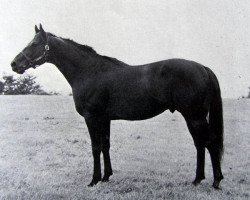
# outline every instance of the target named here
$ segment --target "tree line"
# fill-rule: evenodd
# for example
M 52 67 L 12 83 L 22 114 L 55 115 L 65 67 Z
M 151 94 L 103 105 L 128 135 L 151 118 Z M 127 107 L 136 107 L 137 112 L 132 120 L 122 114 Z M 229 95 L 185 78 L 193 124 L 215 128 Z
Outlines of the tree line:
M 42 86 L 38 83 L 36 81 L 36 77 L 32 75 L 28 74 L 26 74 L 26 75 L 15 78 L 13 75 L 3 75 L 2 79 L 0 82 L 0 95 L 32 95 L 30 94 L 37 95 L 57 95 L 60 93 L 54 92 L 48 92 L 42 89 Z

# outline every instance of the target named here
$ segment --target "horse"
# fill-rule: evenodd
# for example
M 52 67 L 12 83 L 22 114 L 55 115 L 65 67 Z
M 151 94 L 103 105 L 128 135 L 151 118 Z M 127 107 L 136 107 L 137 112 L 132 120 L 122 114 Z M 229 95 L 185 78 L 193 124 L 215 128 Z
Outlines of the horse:
M 197 152 L 197 161 L 196 174 L 193 184 L 198 185 L 205 177 L 204 169 L 205 161 L 205 149 L 208 149 L 211 159 L 214 178 L 213 187 L 218 189 L 223 178 L 221 167 L 221 162 L 223 155 L 223 108 L 220 88 L 218 80 L 212 70 L 196 62 L 183 59 L 179 59 L 175 58 L 143 65 L 132 66 L 111 57 L 100 55 L 90 46 L 78 44 L 72 40 L 59 37 L 49 32 L 45 32 L 41 24 L 40 27 L 35 26 L 35 35 L 31 42 L 17 55 L 11 63 L 12 70 L 19 74 L 23 74 L 28 68 L 35 68 L 47 62 L 55 65 L 63 75 L 71 86 L 76 110 L 85 120 L 89 133 L 91 141 L 93 160 L 93 176 L 89 186 L 94 186 L 100 181 L 107 182 L 113 173 L 109 154 L 110 146 L 110 128 L 111 120 L 143 120 L 148 119 L 160 114 L 166 110 L 177 111 L 181 113 L 185 120 L 189 131 L 193 139 Z M 100 159 L 101 152 L 103 154 L 104 164 L 104 175 L 102 178 Z

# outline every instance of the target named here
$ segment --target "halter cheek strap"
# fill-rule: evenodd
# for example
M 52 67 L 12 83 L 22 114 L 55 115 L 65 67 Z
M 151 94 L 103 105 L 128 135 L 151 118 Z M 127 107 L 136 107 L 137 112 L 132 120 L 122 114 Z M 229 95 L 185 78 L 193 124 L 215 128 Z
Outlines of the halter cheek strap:
M 43 59 L 45 59 L 45 63 L 47 60 L 47 59 L 50 48 L 48 44 L 45 45 L 45 50 L 43 54 L 42 55 L 38 57 L 33 60 L 22 51 L 21 53 L 26 59 L 29 63 L 28 68 L 31 67 L 35 69 L 38 64 L 37 63 Z

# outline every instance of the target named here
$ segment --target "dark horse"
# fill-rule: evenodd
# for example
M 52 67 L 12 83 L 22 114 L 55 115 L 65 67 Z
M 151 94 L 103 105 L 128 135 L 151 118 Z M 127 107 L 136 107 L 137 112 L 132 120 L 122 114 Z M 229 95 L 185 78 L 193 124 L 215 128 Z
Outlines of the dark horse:
M 23 51 L 17 55 L 11 64 L 13 71 L 22 74 L 29 68 L 38 66 L 48 62 L 56 65 L 71 86 L 76 109 L 79 114 L 84 117 L 89 131 L 92 145 L 92 150 L 94 161 L 93 178 L 89 186 L 93 186 L 100 181 L 108 181 L 113 172 L 112 171 L 109 152 L 110 146 L 110 126 L 111 120 L 144 120 L 155 116 L 163 112 L 168 109 L 172 112 L 176 110 L 180 112 L 185 119 L 197 150 L 197 164 L 196 177 L 193 183 L 197 186 L 205 177 L 204 173 L 205 155 L 205 148 L 207 148 L 210 154 L 213 168 L 214 180 L 213 186 L 218 189 L 220 182 L 223 178 L 221 170 L 221 160 L 223 152 L 223 119 L 222 102 L 219 84 L 217 79 L 213 72 L 208 68 L 195 62 L 182 59 L 171 59 L 144 65 L 136 66 L 130 66 L 114 58 L 98 55 L 91 47 L 78 44 L 71 40 L 58 37 L 50 33 L 44 31 L 41 25 L 39 30 L 35 25 L 36 35 Z M 104 162 L 104 176 L 101 177 L 100 155 L 102 151 Z

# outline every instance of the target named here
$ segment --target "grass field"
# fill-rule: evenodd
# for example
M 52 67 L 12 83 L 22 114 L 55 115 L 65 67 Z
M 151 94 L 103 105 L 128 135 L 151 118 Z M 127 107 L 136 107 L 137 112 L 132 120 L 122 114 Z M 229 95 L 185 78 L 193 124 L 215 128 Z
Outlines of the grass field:
M 86 186 L 90 182 L 92 175 L 92 158 L 90 141 L 84 119 L 77 114 L 75 110 L 72 97 L 58 96 L 0 96 L 0 183 L 0 199 L 7 199 L 129 199 L 212 199 L 250 199 L 250 136 L 250 100 L 224 100 L 225 136 L 225 153 L 222 167 L 225 179 L 221 183 L 222 190 L 212 189 L 213 175 L 209 156 L 206 152 L 206 178 L 199 186 L 195 187 L 191 183 L 195 176 L 196 160 L 196 151 L 184 121 L 180 114 L 176 113 L 172 114 L 168 111 L 152 119 L 138 122 L 116 121 L 112 122 L 111 135 L 111 159 L 113 166 L 114 174 L 108 183 L 99 183 L 94 187 L 90 188 Z

